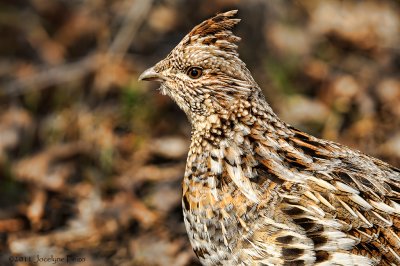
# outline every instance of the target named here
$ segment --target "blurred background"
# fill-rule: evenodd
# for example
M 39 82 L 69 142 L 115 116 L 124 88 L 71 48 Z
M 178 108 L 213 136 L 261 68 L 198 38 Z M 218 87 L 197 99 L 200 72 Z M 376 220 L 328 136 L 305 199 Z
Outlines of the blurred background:
M 242 21 L 234 32 L 242 38 L 239 51 L 275 111 L 287 122 L 314 135 L 343 143 L 400 167 L 400 0 L 365 1 L 303 0 L 294 1 L 228 0 L 207 1 L 174 0 L 53 0 L 1 0 L 0 5 L 0 265 L 51 265 L 47 262 L 33 263 L 28 261 L 10 262 L 10 258 L 49 257 L 70 258 L 68 265 L 199 265 L 189 245 L 182 219 L 180 200 L 182 179 L 190 135 L 190 127 L 185 116 L 169 98 L 158 93 L 158 84 L 136 81 L 140 73 L 166 56 L 188 31 L 203 20 L 219 12 L 237 8 Z

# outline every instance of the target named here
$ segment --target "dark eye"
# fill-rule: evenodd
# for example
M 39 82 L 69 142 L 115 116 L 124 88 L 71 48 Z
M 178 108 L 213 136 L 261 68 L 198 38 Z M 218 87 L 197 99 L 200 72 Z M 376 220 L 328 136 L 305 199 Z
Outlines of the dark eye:
M 190 78 L 195 79 L 199 78 L 202 74 L 202 69 L 198 67 L 190 67 L 187 72 L 187 74 Z

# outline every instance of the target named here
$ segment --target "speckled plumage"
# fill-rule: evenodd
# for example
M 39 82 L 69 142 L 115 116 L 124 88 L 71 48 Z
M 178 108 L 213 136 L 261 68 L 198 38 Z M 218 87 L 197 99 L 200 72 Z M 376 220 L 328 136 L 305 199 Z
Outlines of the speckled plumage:
M 279 119 L 268 105 L 260 89 L 243 62 L 239 59 L 236 43 L 239 39 L 230 31 L 240 20 L 233 18 L 237 11 L 230 11 L 218 15 L 196 26 L 166 58 L 142 74 L 140 79 L 161 81 L 161 92 L 169 95 L 187 115 L 192 125 L 192 139 L 183 184 L 183 200 L 184 221 L 193 248 L 203 265 L 400 265 L 400 170 L 379 160 L 333 142 L 316 138 L 292 127 Z M 199 77 L 192 78 L 188 71 L 193 67 L 202 71 Z

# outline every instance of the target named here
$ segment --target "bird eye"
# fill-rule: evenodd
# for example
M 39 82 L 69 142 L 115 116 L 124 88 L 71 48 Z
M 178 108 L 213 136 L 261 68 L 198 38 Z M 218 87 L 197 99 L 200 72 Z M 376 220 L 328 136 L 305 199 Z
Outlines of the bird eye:
M 187 74 L 190 78 L 195 79 L 199 78 L 202 74 L 202 69 L 198 67 L 192 67 L 188 69 Z

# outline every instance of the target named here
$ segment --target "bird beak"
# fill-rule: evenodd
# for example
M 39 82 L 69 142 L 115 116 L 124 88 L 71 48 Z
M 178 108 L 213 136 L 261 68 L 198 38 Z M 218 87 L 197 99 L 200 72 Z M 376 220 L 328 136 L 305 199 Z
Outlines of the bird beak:
M 140 81 L 144 80 L 145 81 L 158 81 L 160 82 L 165 81 L 165 78 L 160 74 L 154 70 L 154 67 L 152 67 L 146 70 L 139 76 L 138 80 Z

